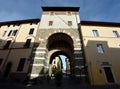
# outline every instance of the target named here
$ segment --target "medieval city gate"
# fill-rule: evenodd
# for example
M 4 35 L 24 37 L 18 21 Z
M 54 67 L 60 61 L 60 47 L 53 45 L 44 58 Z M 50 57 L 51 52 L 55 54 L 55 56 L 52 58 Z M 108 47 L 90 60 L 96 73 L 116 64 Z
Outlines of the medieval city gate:
M 33 49 L 32 56 L 33 62 L 31 63 L 32 69 L 31 67 L 30 77 L 31 79 L 48 75 L 50 76 L 52 73 L 52 63 L 53 59 L 59 55 L 64 55 L 69 59 L 70 65 L 70 72 L 71 76 L 78 77 L 76 78 L 81 77 L 82 80 L 86 79 L 86 73 L 84 69 L 85 65 L 85 61 L 84 60 L 81 41 L 80 37 L 78 24 L 80 23 L 78 12 L 79 8 L 77 7 L 43 7 L 43 12 L 39 27 L 37 32 L 35 44 Z
M 49 66 L 50 64 L 49 73 L 50 76 L 52 71 L 50 70 L 52 69 L 51 66 L 53 65 L 52 62 L 54 58 L 60 55 L 64 55 L 67 56 L 68 60 L 69 58 L 70 63 L 70 67 L 71 67 L 75 66 L 73 64 L 73 57 L 74 59 L 73 55 L 74 57 L 73 52 L 73 40 L 71 38 L 71 36 L 70 38 L 67 34 L 63 33 L 59 33 L 61 32 L 57 33 L 56 33 L 50 36 L 48 39 L 47 47 L 49 52 L 48 52 Z M 71 70 L 70 69 L 71 74 L 73 74 L 73 70 L 72 69 L 74 68 L 70 68 Z

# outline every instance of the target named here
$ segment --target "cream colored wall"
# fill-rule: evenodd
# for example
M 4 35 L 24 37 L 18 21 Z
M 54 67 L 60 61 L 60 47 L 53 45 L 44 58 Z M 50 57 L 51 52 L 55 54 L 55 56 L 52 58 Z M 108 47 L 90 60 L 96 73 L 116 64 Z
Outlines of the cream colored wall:
M 11 72 L 18 72 L 19 73 L 19 71 L 17 71 L 18 66 L 20 61 L 20 58 L 26 58 L 24 66 L 23 71 L 20 71 L 20 73 L 23 72 L 21 73 L 26 73 L 28 70 L 29 65 L 30 61 L 28 59 L 30 55 L 31 51 L 31 49 L 26 49 L 28 50 L 24 49 L 21 49 L 17 50 L 13 50 L 11 51 L 8 59 L 7 62 L 12 62 L 13 63 L 12 67 Z
M 115 78 L 117 84 L 120 84 L 120 69 L 119 71 L 120 64 L 119 66 L 120 60 L 120 53 L 119 55 L 120 49 L 120 38 L 116 38 L 113 33 L 113 30 L 119 31 L 118 32 L 120 35 L 120 28 L 116 27 L 112 27 L 96 26 L 82 26 L 81 29 L 83 37 L 84 46 L 88 68 L 89 77 L 91 84 L 98 85 L 108 84 L 107 83 L 107 81 L 106 81 L 102 65 L 102 62 L 108 62 L 112 65 L 110 66 L 113 72 L 113 74 Z M 103 54 L 98 53 L 97 51 L 96 44 L 103 44 L 105 51 L 105 53 Z M 92 34 L 92 30 L 98 30 L 100 37 L 94 37 L 93 32 Z M 101 70 L 101 74 L 100 72 Z
M 4 45 L 5 45 L 7 40 L 13 40 L 14 41 L 15 40 L 15 36 L 9 36 L 8 38 L 8 35 L 11 29 L 12 30 L 17 30 L 18 29 L 19 31 L 20 26 L 14 26 L 13 28 L 13 24 L 12 26 L 11 24 L 9 28 L 6 24 L 5 26 L 1 26 L 0 31 L 0 38 L 2 41 L 2 43 L 0 45 L 0 49 L 2 49 Z M 3 38 L 2 36 L 4 32 L 4 31 L 8 31 L 7 32 Z
M 80 15 L 65 15 L 67 14 L 63 15 L 59 14 L 60 15 L 52 15 L 46 14 L 48 15 L 42 15 L 40 26 L 40 29 L 48 29 L 53 28 L 51 29 L 55 28 L 59 29 L 57 28 L 62 29 L 66 28 L 65 29 L 72 27 L 70 28 L 78 28 L 77 25 L 80 21 L 79 16 Z M 68 24 L 68 21 L 72 21 L 72 22 L 73 25 L 71 26 L 66 25 Z M 49 21 L 53 21 L 53 26 L 49 26 Z
M 32 39 L 31 42 L 33 43 L 35 38 L 38 26 L 39 25 L 32 24 L 34 25 L 30 25 L 30 23 L 26 24 L 21 25 L 19 32 L 19 33 L 16 38 L 16 42 L 21 44 L 14 45 L 14 47 L 23 47 L 23 46 L 25 43 L 27 39 Z M 31 35 L 29 35 L 29 32 L 31 28 L 34 28 L 35 29 L 33 34 Z
M 23 23 L 25 24 L 21 24 L 20 26 L 14 26 L 13 28 L 13 24 L 12 26 L 11 24 L 9 28 L 7 25 L 1 27 L 0 30 L 0 38 L 2 41 L 2 43 L 0 45 L 0 58 L 1 58 L 5 59 L 3 60 L 1 65 L 0 68 L 1 68 L 0 71 L 4 71 L 5 68 L 5 66 L 8 62 L 12 62 L 12 67 L 11 72 L 15 72 L 20 73 L 18 72 L 17 72 L 17 68 L 21 57 L 22 58 L 26 58 L 25 64 L 23 69 L 24 70 L 20 72 L 25 73 L 27 73 L 29 65 L 29 61 L 27 59 L 30 57 L 32 49 L 36 34 L 39 24 L 38 22 L 38 24 L 34 24 L 30 25 L 30 23 Z M 12 48 L 11 50 L 9 49 L 3 50 L 3 46 L 7 43 L 5 42 L 9 39 L 10 39 L 15 43 L 11 43 Z M 32 39 L 31 42 L 30 48 L 24 48 L 24 45 L 27 39 Z M 17 34 L 15 35 L 17 36 L 9 36 L 9 37 L 7 36 L 10 31 L 11 30 L 18 30 Z M 30 28 L 34 28 L 34 31 L 32 35 L 29 35 Z M 6 37 L 2 37 L 2 35 L 4 31 L 7 31 L 6 35 L 4 36 Z M 3 67 L 4 69 L 2 69 Z
M 19 26 L 14 26 L 13 28 L 13 25 L 10 25 L 8 28 L 8 25 L 3 25 L 5 26 L 1 26 L 0 31 L 0 41 L 1 39 L 0 48 L 0 58 L 4 58 L 3 59 L 2 63 L 0 67 L 1 72 L 4 67 L 3 66 L 4 62 L 8 61 L 7 60 L 7 56 L 9 52 L 9 50 L 2 50 L 4 46 L 5 45 L 7 40 L 11 40 L 14 41 L 15 40 L 15 36 L 9 36 L 8 38 L 8 35 L 10 31 L 10 30 L 14 30 L 19 29 Z M 8 31 L 7 32 L 4 37 L 2 36 L 4 32 L 4 31 Z M 12 45 L 11 43 L 10 47 Z

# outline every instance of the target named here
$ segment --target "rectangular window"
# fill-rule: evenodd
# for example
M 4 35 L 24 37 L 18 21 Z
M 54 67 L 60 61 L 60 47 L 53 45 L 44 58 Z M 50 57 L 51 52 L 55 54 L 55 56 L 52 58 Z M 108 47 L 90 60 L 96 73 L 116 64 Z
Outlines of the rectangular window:
M 18 30 L 14 30 L 12 33 L 12 36 L 15 36 L 17 34 Z
M 21 58 L 18 65 L 17 70 L 18 71 L 23 71 L 24 66 L 26 58 L 25 60 L 25 58 Z
M 29 48 L 30 47 L 31 39 L 27 39 L 25 45 L 24 46 L 25 48 Z
M 72 26 L 72 21 L 68 21 L 68 26 Z
M 3 35 L 1 36 L 4 37 L 7 32 L 8 31 L 4 31 Z
M 33 34 L 34 30 L 34 28 L 31 28 L 29 32 L 29 34 Z
M 12 31 L 11 29 L 8 35 L 9 37 L 11 35 Z
M 49 26 L 52 26 L 53 25 L 53 21 L 49 21 Z
M 8 49 L 11 43 L 11 40 L 8 40 L 4 47 L 4 49 Z
M 99 34 L 97 30 L 92 30 L 94 37 L 99 37 Z
M 102 44 L 97 44 L 97 49 L 98 53 L 99 53 L 103 54 L 104 52 L 104 48 Z
M 115 37 L 119 38 L 117 37 L 120 37 L 118 32 L 117 31 L 113 31 L 113 35 L 114 33 Z
M 1 65 L 3 60 L 4 59 L 0 58 L 0 67 Z

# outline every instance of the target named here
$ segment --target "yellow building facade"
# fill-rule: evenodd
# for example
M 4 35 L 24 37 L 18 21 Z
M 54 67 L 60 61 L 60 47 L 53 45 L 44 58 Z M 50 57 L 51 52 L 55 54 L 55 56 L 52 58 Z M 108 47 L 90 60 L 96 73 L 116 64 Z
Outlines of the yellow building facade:
M 93 85 L 97 85 L 114 84 L 120 84 L 120 72 L 119 68 L 120 64 L 119 65 L 120 59 L 119 61 L 120 57 L 119 53 L 120 51 L 120 27 L 119 29 L 120 24 L 118 23 L 103 22 L 81 21 L 81 30 L 83 41 L 84 48 L 86 60 L 86 63 L 88 67 L 88 71 L 90 83 Z
M 30 62 L 29 61 L 31 53 L 31 52 L 35 38 L 37 30 L 39 23 L 40 20 L 38 19 L 32 19 L 30 20 L 13 21 L 7 22 L 1 22 L 0 25 L 1 26 L 0 29 L 0 75 L 1 75 L 0 77 L 12 77 L 20 79 L 22 78 L 24 79 L 28 71 L 29 66 Z

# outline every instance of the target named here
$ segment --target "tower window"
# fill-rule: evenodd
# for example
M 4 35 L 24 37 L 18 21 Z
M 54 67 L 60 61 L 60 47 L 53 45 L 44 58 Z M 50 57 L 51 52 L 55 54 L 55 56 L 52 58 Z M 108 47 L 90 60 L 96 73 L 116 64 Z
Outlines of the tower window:
M 113 35 L 114 34 L 116 38 L 120 37 L 118 32 L 117 31 L 113 31 Z
M 21 58 L 19 62 L 19 64 L 17 70 L 18 71 L 23 71 L 24 66 L 25 62 L 25 58 Z
M 53 25 L 53 21 L 49 21 L 49 26 L 52 26 Z
M 68 26 L 72 26 L 72 21 L 68 21 Z
M 99 37 L 99 34 L 97 30 L 92 30 L 94 37 Z
M 29 32 L 29 34 L 33 34 L 34 30 L 34 28 L 31 28 Z
M 30 47 L 31 39 L 27 39 L 25 44 L 24 45 L 25 48 L 29 48 Z

